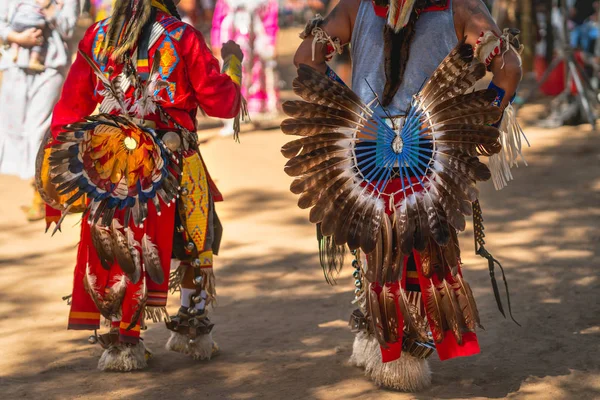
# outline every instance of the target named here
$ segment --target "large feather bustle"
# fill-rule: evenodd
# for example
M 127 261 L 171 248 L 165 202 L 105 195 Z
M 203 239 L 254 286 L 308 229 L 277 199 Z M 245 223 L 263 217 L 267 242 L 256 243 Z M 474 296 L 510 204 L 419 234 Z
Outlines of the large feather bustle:
M 432 152 L 433 156 L 421 185 L 424 190 L 404 193 L 404 200 L 395 204 L 394 237 L 399 254 L 409 254 L 414 249 L 423 250 L 432 237 L 442 248 L 448 243 L 451 229 L 464 230 L 466 225 L 464 216 L 470 214 L 469 203 L 477 199 L 479 193 L 474 182 L 490 179 L 489 169 L 476 157 L 483 151 L 496 151 L 499 134 L 497 129 L 484 125 L 498 119 L 499 111 L 491 103 L 495 97 L 493 91 L 486 90 L 465 94 L 485 73 L 485 66 L 473 59 L 473 48 L 463 40 L 440 65 L 413 102 L 416 118 L 422 118 L 421 123 L 411 122 L 413 128 L 422 126 L 420 134 L 436 143 Z M 283 108 L 291 118 L 282 123 L 282 130 L 286 133 L 304 137 L 283 147 L 281 152 L 290 159 L 285 167 L 288 174 L 297 177 L 291 188 L 294 193 L 300 194 L 299 206 L 311 209 L 310 222 L 321 222 L 324 236 L 333 236 L 337 245 L 347 244 L 351 248 L 360 248 L 369 254 L 375 247 L 375 240 L 381 226 L 383 213 L 372 212 L 385 209 L 375 191 L 363 185 L 363 177 L 356 170 L 355 145 L 363 133 L 368 136 L 380 131 L 371 116 L 373 112 L 348 88 L 329 79 L 307 66 L 301 66 L 293 85 L 295 93 L 304 99 L 288 103 Z

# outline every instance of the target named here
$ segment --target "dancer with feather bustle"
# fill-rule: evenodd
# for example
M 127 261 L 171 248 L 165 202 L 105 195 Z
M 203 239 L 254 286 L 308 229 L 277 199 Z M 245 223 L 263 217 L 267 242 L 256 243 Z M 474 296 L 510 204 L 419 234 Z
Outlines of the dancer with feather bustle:
M 339 269 L 346 247 L 354 253 L 356 300 L 360 308 L 352 314 L 351 326 L 357 333 L 350 362 L 365 369 L 367 375 L 379 385 L 407 391 L 421 390 L 432 382 L 426 359 L 436 350 L 442 360 L 479 353 L 475 329 L 481 325 L 472 290 L 463 277 L 457 232 L 465 230 L 465 216 L 473 215 L 472 206 L 478 199 L 477 181 L 494 180 L 500 187 L 510 179 L 503 167 L 512 165 L 520 154 L 521 131 L 515 120 L 498 129 L 502 114 L 514 96 L 522 75 L 519 56 L 521 49 L 514 31 L 500 32 L 481 0 L 342 0 L 327 18 L 311 20 L 300 37 L 304 39 L 294 59 L 299 68 L 293 91 L 304 100 L 284 103 L 284 110 L 291 118 L 281 123 L 284 134 L 301 136 L 283 147 L 282 152 L 289 160 L 284 170 L 295 179 L 290 189 L 300 196 L 299 207 L 310 208 L 310 221 L 318 224 L 321 262 L 329 281 L 334 280 L 332 273 Z M 325 63 L 349 43 L 353 62 L 352 92 Z M 473 85 L 485 75 L 488 68 L 494 75 L 489 89 L 471 92 Z M 491 156 L 506 159 L 495 172 L 478 159 Z
M 196 115 L 199 107 L 211 117 L 234 118 L 244 112 L 244 101 L 240 92 L 242 51 L 235 43 L 229 42 L 221 48 L 225 64 L 222 70 L 198 31 L 181 22 L 175 7 L 178 0 L 116 0 L 112 17 L 90 26 L 79 46 L 78 56 L 68 75 L 60 100 L 53 111 L 52 132 L 38 163 L 38 188 L 49 205 L 48 223 L 57 222 L 56 231 L 65 215 L 77 208 L 84 211 L 68 329 L 99 329 L 101 315 L 111 323 L 110 333 L 91 336 L 90 341 L 98 340 L 105 349 L 99 364 L 99 369 L 125 371 L 144 368 L 150 353 L 139 338 L 147 320 L 164 320 L 172 331 L 167 348 L 200 359 L 209 359 L 219 349 L 212 339 L 213 325 L 207 317 L 208 307 L 216 296 L 212 263 L 219 246 L 221 230 L 214 206 L 222 197 L 210 177 L 200 154 L 196 133 Z M 176 316 L 170 318 L 166 311 L 168 290 L 181 288 L 181 308 Z M 173 255 L 180 267 L 170 273 Z M 100 115 L 91 115 L 99 104 Z

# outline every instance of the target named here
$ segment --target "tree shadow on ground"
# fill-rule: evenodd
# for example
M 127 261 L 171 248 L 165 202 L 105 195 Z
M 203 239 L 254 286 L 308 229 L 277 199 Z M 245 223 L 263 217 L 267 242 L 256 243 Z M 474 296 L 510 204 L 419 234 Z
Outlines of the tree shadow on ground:
M 516 172 L 516 182 L 497 196 L 488 185 L 483 187 L 482 194 L 490 250 L 503 262 L 509 279 L 515 316 L 522 324 L 521 328 L 501 318 L 496 309 L 484 261 L 468 255 L 473 249 L 468 235 L 463 236 L 466 277 L 474 287 L 485 330 L 479 333 L 482 354 L 474 357 L 443 362 L 432 359 L 433 387 L 409 398 L 539 397 L 568 398 L 598 398 L 600 393 L 591 378 L 598 377 L 599 301 L 600 280 L 598 276 L 600 225 L 600 165 L 597 160 L 600 138 L 596 135 L 574 135 L 563 139 L 559 146 L 530 151 L 537 163 Z M 55 351 L 40 353 L 33 348 L 22 359 L 28 363 L 49 366 L 40 373 L 9 373 L 0 381 L 6 398 L 21 397 L 63 398 L 65 393 L 75 393 L 79 396 L 164 398 L 305 399 L 336 398 L 336 389 L 345 384 L 356 386 L 352 395 L 343 398 L 392 398 L 401 395 L 377 388 L 366 381 L 361 371 L 346 364 L 353 338 L 344 325 L 353 308 L 349 270 L 344 271 L 338 288 L 330 288 L 323 282 L 315 251 L 295 252 L 282 249 L 260 257 L 241 259 L 227 259 L 218 272 L 219 286 L 228 296 L 214 312 L 215 334 L 224 352 L 212 362 L 197 362 L 162 349 L 169 332 L 154 324 L 145 335 L 148 346 L 157 352 L 148 371 L 124 374 L 104 374 L 93 371 L 99 351 L 79 344 L 76 351 L 61 352 L 69 342 L 59 343 Z M 237 212 L 245 212 L 255 203 L 284 213 L 295 206 L 280 198 L 280 191 L 255 191 L 235 200 Z M 23 302 L 31 293 L 2 299 L 13 304 Z M 72 344 L 82 343 L 87 335 L 81 334 Z M 285 225 L 291 222 L 284 218 L 273 223 Z M 549 384 L 536 386 L 536 382 L 548 380 Z

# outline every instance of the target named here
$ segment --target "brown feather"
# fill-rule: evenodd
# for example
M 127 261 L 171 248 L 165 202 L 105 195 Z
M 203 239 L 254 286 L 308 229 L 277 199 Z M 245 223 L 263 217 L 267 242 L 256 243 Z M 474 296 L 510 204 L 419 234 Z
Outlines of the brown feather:
M 119 277 L 103 298 L 99 293 L 96 284 L 96 276 L 90 273 L 89 265 L 86 269 L 86 273 L 84 279 L 84 287 L 100 313 L 107 319 L 111 319 L 112 316 L 116 316 L 120 314 L 120 308 L 125 295 L 127 284 L 125 276 Z
M 383 311 L 382 314 L 382 322 L 385 327 L 384 332 L 388 334 L 385 340 L 389 343 L 394 343 L 400 338 L 398 315 L 394 293 L 390 289 L 390 285 L 384 285 L 379 296 L 379 303 Z
M 398 231 L 396 222 L 393 224 L 394 244 L 394 254 L 393 259 L 392 270 L 391 275 L 388 282 L 394 282 L 398 281 L 403 270 L 405 254 L 402 251 L 399 245 L 398 237 L 399 237 Z
M 485 108 L 475 107 L 458 111 L 448 110 L 439 114 L 432 122 L 435 127 L 442 124 L 458 124 L 481 125 L 492 124 L 499 120 L 502 114 L 500 107 L 490 106 Z
M 333 117 L 348 121 L 355 123 L 360 123 L 363 119 L 355 113 L 347 110 L 341 110 L 317 104 L 301 101 L 285 101 L 282 106 L 284 113 L 290 117 L 300 119 L 304 118 L 308 119 L 319 118 L 331 118 Z M 495 97 L 495 91 L 494 93 L 494 99 Z
M 339 245 L 346 244 L 350 239 L 350 232 L 353 222 L 356 223 L 356 220 L 360 218 L 362 211 L 362 206 L 363 208 L 368 200 L 369 202 L 369 196 L 364 193 L 364 188 L 359 186 L 355 190 L 356 194 L 351 201 L 347 202 L 343 209 L 339 213 L 346 217 L 338 219 L 335 228 L 334 236 L 336 244 Z
M 444 261 L 444 265 L 450 270 L 453 276 L 457 276 L 460 262 L 460 251 L 458 241 L 458 239 L 456 235 L 456 231 L 450 230 L 451 238 L 446 246 L 441 247 Z
M 338 142 L 345 145 L 350 140 L 350 136 L 347 134 L 339 132 L 335 132 L 331 133 L 326 133 L 313 136 L 309 136 L 300 138 L 287 143 L 282 147 L 281 151 L 284 156 L 289 159 L 299 155 L 305 154 L 318 148 L 332 145 Z
M 431 77 L 420 92 L 419 97 L 424 101 L 430 104 L 442 94 L 449 90 L 469 66 L 473 58 L 473 47 L 465 43 L 465 39 L 462 39 L 457 45 L 440 64 Z M 455 96 L 449 96 L 449 98 Z
M 126 330 L 130 330 L 134 328 L 137 324 L 141 317 L 143 312 L 145 309 L 148 297 L 148 292 L 146 282 L 146 276 L 143 277 L 142 285 L 136 294 L 137 302 L 136 309 Z
M 431 253 L 431 243 L 428 243 L 425 249 L 419 252 L 420 254 L 421 266 L 420 264 L 422 274 L 427 278 L 431 278 L 433 275 L 432 254 Z
M 413 205 L 408 204 L 408 199 L 405 199 L 402 203 L 397 213 L 397 218 L 396 223 L 398 226 L 398 234 L 399 246 L 404 254 L 410 254 L 414 247 L 414 233 L 416 229 L 416 214 L 413 210 Z
M 349 149 L 344 147 L 335 145 L 317 149 L 309 153 L 292 158 L 286 164 L 284 168 L 285 173 L 293 177 L 301 176 L 308 173 L 313 168 L 335 157 L 343 157 L 349 155 Z
M 336 179 L 323 193 L 315 205 L 311 210 L 309 214 L 309 222 L 316 223 L 322 222 L 327 212 L 337 198 L 351 187 L 355 185 L 353 177 L 348 177 L 347 175 L 343 175 Z
M 370 233 L 374 231 L 367 225 L 374 220 L 374 215 L 378 213 L 378 208 L 382 207 L 381 201 L 367 194 L 365 194 L 362 201 L 357 204 L 357 209 L 351 219 L 347 232 L 348 246 L 352 251 L 361 247 L 361 240 L 362 236 L 372 234 L 373 236 L 369 242 L 375 242 L 377 233 L 378 232 Z M 369 246 L 370 252 L 374 247 Z M 363 249 L 367 253 L 369 252 Z
M 281 129 L 284 134 L 307 137 L 330 132 L 344 132 L 355 128 L 355 124 L 338 118 L 328 117 L 323 118 L 317 118 L 287 119 L 281 122 Z
M 337 178 L 345 172 L 343 169 L 336 169 L 323 172 L 328 172 L 324 175 L 311 175 L 318 179 L 306 181 L 303 182 L 310 185 L 310 187 L 305 188 L 299 198 L 298 203 L 299 208 L 306 209 L 314 206 L 320 198 L 321 196 Z
M 146 233 L 142 239 L 141 243 L 143 260 L 146 272 L 152 281 L 159 285 L 163 283 L 165 278 L 158 250 L 156 246 L 150 239 Z
M 399 287 L 398 300 L 399 306 L 404 319 L 404 326 L 406 327 L 409 334 L 422 342 L 428 342 L 426 323 L 419 313 L 415 306 L 411 304 L 406 295 L 405 290 Z
M 449 169 L 461 174 L 471 180 L 476 181 L 488 181 L 491 177 L 491 173 L 489 169 L 485 164 L 481 163 L 477 157 L 473 157 L 457 152 L 449 150 L 443 152 L 439 149 L 436 154 L 436 160 L 440 162 Z
M 455 97 L 437 104 L 433 106 L 430 112 L 430 116 L 434 121 L 438 114 L 452 111 L 456 112 L 460 112 L 467 109 L 490 107 L 495 99 L 496 99 L 497 93 L 494 89 L 488 89 L 484 90 L 481 90 Z
M 451 330 L 458 344 L 462 345 L 463 318 L 456 298 L 456 294 L 453 288 L 449 285 L 447 281 L 444 281 L 442 285 L 442 308 L 444 312 L 444 317 L 449 329 Z
M 459 306 L 460 306 L 466 327 L 471 331 L 475 331 L 476 327 L 484 329 L 481 323 L 479 314 L 473 293 L 469 284 L 464 280 L 460 274 L 457 274 L 457 278 L 459 289 L 457 293 Z
M 345 186 L 345 190 L 339 194 L 325 211 L 322 223 L 322 231 L 325 236 L 330 236 L 334 235 L 337 224 L 349 216 L 342 212 L 346 207 L 347 205 L 356 201 L 361 190 L 362 189 L 358 183 L 352 183 Z
M 134 267 L 134 271 L 130 273 L 126 273 L 130 280 L 135 284 L 139 281 L 142 275 L 142 262 L 140 253 L 137 247 L 140 247 L 140 244 L 134 239 L 134 235 L 131 229 L 126 230 L 127 241 L 127 245 L 132 258 Z
M 386 216 L 384 207 L 380 201 L 375 201 L 373 207 L 368 214 L 365 214 L 362 219 L 360 224 L 362 227 L 360 235 L 360 248 L 366 253 L 371 251 L 376 247 L 377 235 L 380 230 L 384 216 Z
M 445 323 L 443 317 L 442 299 L 439 292 L 431 280 L 430 279 L 431 285 L 428 289 L 427 310 L 428 315 L 434 337 L 435 343 L 440 343 L 443 341 L 445 334 Z
M 114 256 L 112 248 L 112 239 L 109 231 L 96 225 L 97 224 L 92 224 L 91 229 L 91 237 L 92 243 L 95 249 L 100 260 L 101 264 L 104 269 L 109 270 L 114 261 Z
M 133 258 L 130 252 L 126 237 L 120 230 L 117 225 L 115 220 L 111 228 L 111 232 L 112 236 L 113 244 L 112 248 L 117 262 L 122 270 L 127 274 L 134 274 L 136 270 L 136 266 Z
M 377 236 L 377 240 L 375 248 L 372 252 L 367 253 L 367 269 L 365 275 L 366 279 L 370 282 L 375 282 L 380 284 L 382 275 L 383 263 L 383 251 L 382 234 L 380 231 Z
M 443 246 L 447 244 L 450 239 L 450 230 L 445 212 L 438 202 L 433 202 L 430 196 L 424 196 L 424 203 L 427 213 L 429 227 L 432 237 L 439 245 Z
M 382 237 L 383 259 L 382 266 L 381 283 L 383 284 L 388 281 L 390 275 L 392 270 L 393 256 L 393 237 L 392 224 L 389 217 L 385 214 L 382 219 L 382 225 L 381 227 Z
M 367 290 L 367 312 L 368 310 L 367 318 L 371 326 L 371 331 L 379 343 L 383 348 L 388 348 L 386 340 L 387 332 L 384 325 L 382 317 L 379 303 L 378 296 L 375 292 L 371 286 L 365 290 Z
M 347 109 L 359 113 L 364 110 L 364 104 L 357 94 L 345 86 L 329 78 L 308 65 L 302 64 L 298 69 L 298 77 L 294 80 L 293 85 L 294 92 L 308 102 L 314 103 L 340 109 Z
M 422 201 L 417 201 L 414 208 L 416 212 L 415 223 L 416 221 L 416 228 L 414 236 L 414 249 L 418 251 L 424 250 L 428 243 L 430 234 L 430 230 L 428 218 L 428 215 L 425 209 Z

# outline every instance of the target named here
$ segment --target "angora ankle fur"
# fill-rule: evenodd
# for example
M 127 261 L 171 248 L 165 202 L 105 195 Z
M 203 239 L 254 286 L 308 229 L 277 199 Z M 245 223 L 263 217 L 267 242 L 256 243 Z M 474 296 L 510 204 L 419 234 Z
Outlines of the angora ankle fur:
M 146 347 L 141 340 L 137 345 L 131 345 L 121 344 L 114 346 L 112 346 L 104 351 L 98 363 L 98 369 L 105 371 L 114 371 L 127 372 L 129 371 L 143 369 L 147 367 L 146 354 Z
M 166 345 L 166 349 L 188 355 L 197 360 L 210 360 L 213 355 L 213 349 L 218 349 L 218 348 L 212 337 L 212 333 L 198 336 L 191 344 L 189 337 L 186 335 L 175 332 L 171 332 L 171 335 Z
M 349 361 L 353 365 L 365 368 L 365 374 L 378 385 L 388 388 L 403 391 L 414 392 L 422 390 L 431 385 L 431 372 L 427 360 L 414 358 L 404 351 L 398 360 L 383 364 L 381 356 L 381 352 L 377 341 L 374 337 L 362 332 L 356 335 L 353 347 L 353 352 Z

